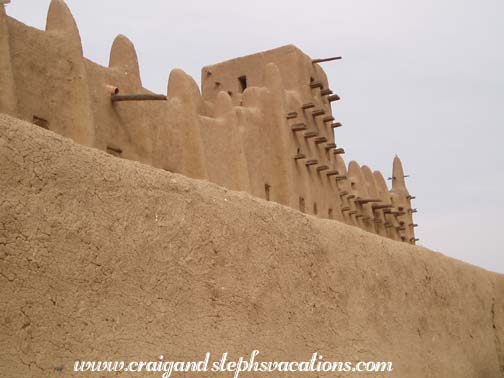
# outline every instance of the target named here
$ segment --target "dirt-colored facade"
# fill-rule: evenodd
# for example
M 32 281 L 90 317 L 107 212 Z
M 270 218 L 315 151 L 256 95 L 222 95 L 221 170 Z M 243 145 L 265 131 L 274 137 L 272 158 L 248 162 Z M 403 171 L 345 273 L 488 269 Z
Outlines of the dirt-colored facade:
M 195 81 L 181 70 L 175 69 L 169 75 L 166 101 L 111 102 L 111 93 L 118 90 L 120 94 L 149 94 L 148 90 L 142 87 L 137 57 L 133 44 L 121 34 L 116 38 L 111 49 L 109 67 L 104 67 L 87 60 L 83 55 L 79 32 L 67 5 L 62 0 L 53 0 L 48 11 L 46 31 L 37 30 L 7 16 L 4 7 L 0 5 L 0 112 L 26 120 L 70 138 L 79 143 L 106 151 L 112 154 L 196 178 L 206 179 L 230 189 L 243 191 L 324 218 L 340 220 L 386 237 L 415 244 L 411 199 L 404 182 L 404 176 L 399 158 L 394 159 L 392 190 L 388 190 L 381 173 L 351 161 L 347 169 L 341 156 L 345 150 L 335 142 L 334 131 L 341 125 L 332 115 L 331 104 L 340 98 L 328 88 L 328 81 L 322 67 L 297 48 L 291 45 L 205 67 L 202 71 L 201 93 Z

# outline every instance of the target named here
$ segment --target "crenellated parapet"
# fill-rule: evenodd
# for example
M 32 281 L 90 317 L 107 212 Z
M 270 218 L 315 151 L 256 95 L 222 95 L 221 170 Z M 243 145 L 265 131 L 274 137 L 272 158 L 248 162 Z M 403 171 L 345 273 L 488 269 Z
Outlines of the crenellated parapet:
M 245 191 L 255 196 L 291 207 L 312 215 L 345 222 L 385 237 L 414 244 L 415 238 L 410 195 L 406 187 L 400 158 L 394 158 L 392 186 L 390 191 L 382 174 L 352 160 L 347 166 L 342 156 L 346 151 L 334 137 L 342 123 L 332 114 L 332 105 L 341 99 L 329 86 L 326 75 L 319 63 L 325 60 L 313 60 L 296 47 L 291 45 L 204 67 L 201 79 L 201 92 L 196 82 L 181 69 L 173 69 L 169 75 L 166 95 L 156 95 L 142 87 L 138 58 L 133 43 L 123 35 L 117 36 L 111 47 L 109 64 L 106 68 L 83 57 L 80 35 L 71 12 L 62 0 L 52 0 L 48 13 L 46 30 L 37 30 L 7 16 L 0 5 L 0 112 L 7 113 L 70 138 L 76 142 L 97 148 L 115 156 L 138 161 L 163 169 L 210 181 L 233 190 Z

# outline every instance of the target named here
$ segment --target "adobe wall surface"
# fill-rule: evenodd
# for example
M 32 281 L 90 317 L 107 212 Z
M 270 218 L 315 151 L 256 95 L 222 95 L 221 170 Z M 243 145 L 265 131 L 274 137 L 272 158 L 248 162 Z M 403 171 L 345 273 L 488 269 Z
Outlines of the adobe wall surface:
M 195 81 L 180 69 L 173 69 L 169 75 L 166 101 L 127 102 L 112 103 L 111 88 L 119 88 L 121 94 L 150 94 L 142 85 L 135 47 L 126 37 L 119 35 L 112 45 L 108 67 L 103 67 L 84 58 L 79 32 L 71 12 L 62 0 L 52 0 L 48 12 L 46 30 L 37 30 L 7 16 L 0 4 L 0 112 L 28 121 L 84 144 L 130 160 L 134 160 L 194 178 L 205 179 L 230 189 L 243 191 L 324 218 L 336 219 L 386 237 L 415 244 L 411 197 L 405 187 L 399 161 L 395 163 L 393 178 L 401 174 L 400 181 L 389 191 L 385 186 L 382 198 L 372 197 L 379 171 L 364 175 L 356 162 L 349 164 L 348 178 L 344 172 L 348 169 L 340 155 L 345 151 L 336 141 L 333 130 L 340 125 L 333 117 L 327 78 L 322 68 L 296 47 L 291 45 L 202 68 L 202 93 Z M 239 79 L 245 75 L 247 84 L 241 88 Z
M 109 155 L 11 117 L 0 115 L 0 351 L 0 370 L 5 377 L 71 377 L 74 359 L 157 359 L 160 354 L 181 359 L 199 358 L 208 350 L 215 356 L 226 351 L 237 357 L 258 348 L 264 358 L 305 359 L 316 351 L 333 360 L 391 360 L 395 369 L 389 377 L 413 378 L 418 377 L 499 378 L 504 372 L 504 277 L 421 248 L 389 240 L 339 222 L 320 219 L 255 197 Z M 97 373 L 74 375 L 94 377 Z

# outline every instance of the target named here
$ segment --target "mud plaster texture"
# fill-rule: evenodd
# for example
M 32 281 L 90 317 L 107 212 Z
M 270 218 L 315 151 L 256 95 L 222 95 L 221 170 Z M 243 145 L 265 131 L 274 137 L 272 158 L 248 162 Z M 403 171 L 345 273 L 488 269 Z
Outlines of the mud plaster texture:
M 258 348 L 263 358 L 286 360 L 307 359 L 315 350 L 331 360 L 358 360 L 393 361 L 395 370 L 386 377 L 416 377 L 499 378 L 504 370 L 504 277 L 447 257 L 433 251 L 380 237 L 352 226 L 303 214 L 287 207 L 201 181 L 109 155 L 23 121 L 0 114 L 0 371 L 2 377 L 71 377 L 74 359 L 156 360 L 160 354 L 179 359 L 199 359 L 207 350 L 216 356 L 226 351 L 237 357 Z M 271 375 L 247 373 L 248 377 Z M 96 377 L 96 373 L 74 375 Z

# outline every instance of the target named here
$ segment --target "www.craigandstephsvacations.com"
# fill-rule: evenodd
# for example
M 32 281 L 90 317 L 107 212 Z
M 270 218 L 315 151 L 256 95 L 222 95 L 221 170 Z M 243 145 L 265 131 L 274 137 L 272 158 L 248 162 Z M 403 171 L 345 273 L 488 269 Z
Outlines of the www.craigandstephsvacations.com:
M 218 359 L 212 360 L 211 353 L 207 352 L 202 360 L 188 361 L 180 361 L 166 360 L 162 354 L 157 361 L 83 361 L 79 360 L 74 362 L 74 372 L 160 372 L 162 378 L 168 378 L 177 372 L 211 372 L 215 373 L 226 372 L 233 373 L 233 378 L 238 378 L 241 372 L 258 372 L 262 373 L 281 372 L 307 373 L 314 372 L 391 372 L 393 369 L 391 361 L 333 361 L 325 360 L 323 356 L 315 352 L 309 360 L 295 361 L 263 361 L 258 358 L 260 351 L 254 350 L 247 358 L 241 356 L 237 359 L 230 359 L 227 352 L 223 353 Z

